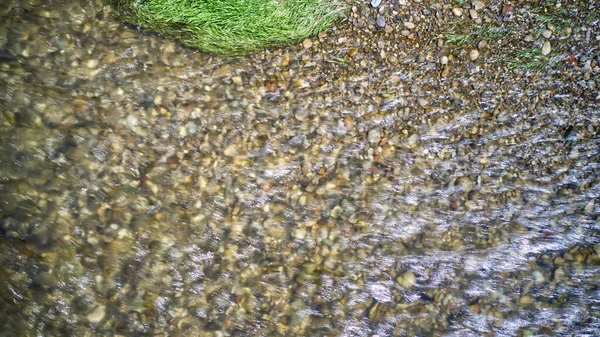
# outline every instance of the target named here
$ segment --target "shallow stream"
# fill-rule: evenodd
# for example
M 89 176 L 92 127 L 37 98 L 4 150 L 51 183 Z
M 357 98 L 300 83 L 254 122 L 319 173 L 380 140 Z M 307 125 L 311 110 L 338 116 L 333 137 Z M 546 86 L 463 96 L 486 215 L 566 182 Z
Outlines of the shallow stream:
M 99 1 L 6 0 L 0 8 L 0 336 L 582 336 L 600 335 L 600 121 L 598 69 L 582 70 L 585 63 L 598 57 L 598 21 L 573 32 L 573 40 L 553 42 L 556 53 L 581 58 L 579 65 L 531 72 L 507 69 L 484 54 L 475 63 L 458 57 L 447 66 L 440 64 L 435 20 L 452 14 L 450 2 L 393 1 L 404 21 L 411 16 L 422 30 L 413 38 L 371 27 L 378 11 L 361 2 L 337 29 L 294 46 L 234 59 L 207 55 L 118 22 Z M 487 2 L 491 12 L 497 2 Z

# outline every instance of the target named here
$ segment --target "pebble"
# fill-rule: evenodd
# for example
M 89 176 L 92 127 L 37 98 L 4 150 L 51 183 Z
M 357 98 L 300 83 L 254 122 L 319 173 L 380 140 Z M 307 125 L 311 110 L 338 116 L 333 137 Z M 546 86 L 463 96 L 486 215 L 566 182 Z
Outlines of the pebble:
M 509 16 L 513 15 L 515 10 L 513 6 L 508 5 L 504 5 L 502 8 L 501 13 L 506 16 Z
M 95 59 L 91 59 L 86 62 L 87 69 L 88 68 L 92 69 L 97 67 L 99 62 L 99 61 Z
M 414 274 L 410 271 L 407 271 L 397 278 L 397 283 L 403 287 L 409 289 L 407 288 L 412 288 L 416 282 L 416 278 Z
M 393 86 L 394 86 L 398 85 L 401 79 L 399 75 L 395 74 L 392 74 L 389 79 L 389 83 Z
M 501 72 L 503 58 L 544 43 L 538 21 L 527 13 L 512 22 L 494 23 L 502 5 L 519 1 L 447 1 L 437 8 L 431 1 L 368 0 L 348 14 L 351 25 L 340 24 L 325 33 L 290 47 L 273 48 L 242 58 L 221 58 L 169 43 L 169 66 L 161 61 L 161 47 L 169 40 L 87 13 L 88 32 L 82 41 L 80 33 L 58 27 L 56 36 L 36 44 L 60 49 L 40 57 L 32 39 L 18 49 L 7 42 L 0 50 L 2 80 L 11 85 L 4 128 L 15 151 L 2 146 L 2 157 L 23 165 L 7 171 L 2 194 L 10 199 L 5 207 L 11 214 L 0 225 L 0 233 L 20 238 L 17 246 L 0 244 L 0 251 L 24 308 L 10 304 L 11 318 L 33 318 L 50 333 L 70 323 L 76 335 L 109 335 L 116 326 L 131 334 L 183 335 L 233 335 L 240 326 L 256 335 L 341 335 L 345 333 L 389 335 L 448 335 L 452 318 L 464 313 L 465 333 L 477 319 L 493 318 L 485 328 L 492 332 L 514 323 L 514 335 L 526 331 L 573 333 L 578 326 L 549 322 L 546 331 L 535 328 L 534 319 L 519 312 L 518 303 L 539 304 L 538 310 L 560 310 L 561 298 L 572 300 L 584 319 L 598 317 L 577 295 L 595 285 L 584 273 L 590 260 L 597 265 L 600 258 L 585 241 L 569 253 L 544 248 L 591 233 L 585 221 L 593 219 L 599 204 L 588 199 L 597 180 L 594 176 L 560 185 L 595 159 L 592 145 L 599 126 L 591 101 L 598 96 L 598 61 L 583 29 L 573 29 L 572 38 L 557 41 L 573 60 L 560 69 L 570 75 L 552 77 L 540 71 L 529 77 L 518 71 Z M 457 19 L 448 3 L 459 3 L 462 17 L 476 17 L 482 24 L 520 29 L 524 33 L 505 36 L 500 43 L 480 37 L 458 50 L 439 37 L 445 20 L 474 28 L 479 22 Z M 536 141 L 563 134 L 569 125 L 577 136 L 573 160 L 561 161 L 566 145 Z M 554 212 L 551 224 L 538 217 L 563 198 L 568 214 Z M 519 246 L 531 241 L 546 260 L 535 264 Z M 26 122 L 28 110 L 33 110 L 49 127 L 10 126 Z M 541 230 L 514 229 L 514 217 Z M 35 37 L 28 24 L 11 31 Z M 532 44 L 516 39 L 536 30 Z M 43 38 L 58 20 L 51 19 L 41 31 Z M 82 301 L 79 310 L 70 311 L 66 304 Z M 589 23 L 590 39 L 598 36 L 597 27 Z M 64 219 L 65 226 L 52 226 L 52 218 Z M 28 47 L 31 59 L 15 57 Z M 13 39 L 0 29 L 0 43 Z M 93 1 L 85 5 L 98 7 L 105 18 L 104 7 Z M 502 255 L 502 247 L 513 247 L 510 255 Z M 385 19 L 384 29 L 377 25 L 378 15 Z M 38 141 L 19 135 L 31 131 Z M 554 98 L 556 92 L 565 93 L 565 100 Z M 539 111 L 547 113 L 553 118 L 539 118 Z M 27 321 L 14 324 L 29 330 Z M 483 70 L 471 77 L 471 69 Z
M 550 54 L 551 50 L 551 43 L 549 41 L 545 41 L 542 48 L 541 52 L 543 55 L 547 55 Z
M 384 28 L 386 24 L 385 23 L 385 19 L 382 15 L 378 16 L 376 21 L 376 25 L 381 28 Z
M 472 4 L 472 8 L 477 11 L 483 8 L 484 8 L 485 4 L 481 1 L 473 1 Z
M 243 84 L 243 82 L 242 77 L 238 75 L 239 76 L 233 76 L 232 78 L 232 82 L 235 84 L 239 85 Z
M 593 69 L 591 65 L 592 61 L 591 59 L 585 62 L 583 66 L 583 69 L 585 73 L 589 73 L 593 72 Z
M 331 217 L 336 218 L 340 217 L 343 213 L 344 212 L 342 208 L 338 205 L 336 205 L 331 211 L 330 213 Z
M 459 8 L 454 8 L 453 7 L 452 12 L 455 16 L 460 17 L 463 15 L 463 11 Z
M 98 323 L 104 319 L 105 315 L 105 306 L 103 305 L 99 305 L 91 312 L 86 316 L 87 320 L 91 322 L 92 323 Z
M 536 271 L 533 272 L 533 276 L 534 280 L 537 284 L 542 283 L 545 281 L 544 275 L 540 272 L 536 270 Z
M 469 52 L 469 58 L 473 61 L 477 60 L 479 57 L 479 51 L 475 49 L 474 49 Z
M 42 288 L 47 289 L 55 287 L 58 283 L 58 279 L 55 276 L 50 273 L 46 272 L 43 272 L 39 274 L 37 278 L 37 282 Z
M 381 136 L 381 131 L 379 128 L 375 128 L 371 130 L 370 130 L 368 134 L 368 139 L 369 143 L 374 144 L 379 143 Z
M 535 301 L 531 296 L 527 295 L 524 296 L 523 296 L 519 299 L 519 303 L 525 305 L 531 304 L 535 302 Z
M 552 31 L 548 29 L 547 29 L 543 31 L 542 36 L 547 39 L 549 39 L 552 35 Z
M 223 152 L 225 156 L 232 157 L 236 156 L 238 152 L 238 148 L 236 144 L 231 144 L 225 148 L 224 152 Z

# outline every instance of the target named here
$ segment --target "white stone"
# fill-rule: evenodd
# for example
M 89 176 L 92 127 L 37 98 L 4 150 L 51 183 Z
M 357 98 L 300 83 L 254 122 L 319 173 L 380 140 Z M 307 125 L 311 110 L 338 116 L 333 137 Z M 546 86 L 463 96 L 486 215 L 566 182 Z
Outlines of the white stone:
M 545 279 L 542 273 L 536 270 L 536 271 L 533 272 L 533 277 L 535 281 L 535 283 L 541 283 L 545 281 Z
M 95 68 L 98 64 L 99 63 L 98 60 L 94 59 L 91 59 L 87 61 L 86 66 L 89 68 Z
M 551 51 L 551 45 L 549 41 L 545 41 L 543 46 L 541 52 L 543 55 L 548 55 Z
M 478 59 L 479 55 L 479 51 L 475 49 L 474 49 L 470 51 L 469 56 L 472 61 L 474 61 Z
M 380 129 L 378 128 L 376 128 L 368 132 L 368 139 L 369 143 L 377 143 L 380 141 L 381 133 Z
M 372 0 L 371 2 L 371 6 L 374 8 L 380 7 L 378 6 L 381 4 L 382 0 Z
M 473 1 L 472 4 L 473 9 L 478 10 L 484 7 L 486 5 L 481 1 Z

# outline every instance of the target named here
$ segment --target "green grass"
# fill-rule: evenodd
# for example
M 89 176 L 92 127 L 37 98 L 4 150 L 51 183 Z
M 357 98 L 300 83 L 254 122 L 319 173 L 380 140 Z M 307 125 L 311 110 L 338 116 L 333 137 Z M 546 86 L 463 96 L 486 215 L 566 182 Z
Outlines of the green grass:
M 584 17 L 584 21 L 590 23 L 599 18 L 600 16 L 597 12 L 591 12 Z
M 299 41 L 326 29 L 333 25 L 340 17 L 345 8 L 340 2 L 323 0 L 120 0 L 112 0 L 119 14 L 124 20 L 150 30 L 178 40 L 187 45 L 208 52 L 224 55 L 241 55 L 269 47 L 282 45 Z
M 519 68 L 528 70 L 532 71 L 541 70 L 547 67 L 549 63 L 547 57 L 542 56 L 540 48 L 533 47 L 529 49 L 516 51 L 514 55 L 510 58 L 504 59 L 504 63 L 511 69 Z
M 491 25 L 476 25 L 464 19 L 457 19 L 450 23 L 450 27 L 443 35 L 443 37 L 447 43 L 461 47 L 474 42 L 477 40 L 482 39 L 489 41 L 497 40 L 507 36 L 513 33 L 514 29 L 509 27 L 503 26 L 498 27 Z
M 555 27 L 555 31 L 557 34 L 561 32 L 567 27 L 569 26 L 570 22 L 570 21 L 564 18 L 558 16 L 552 15 L 540 15 L 536 17 L 536 21 L 539 23 L 546 24 L 550 24 L 554 26 Z

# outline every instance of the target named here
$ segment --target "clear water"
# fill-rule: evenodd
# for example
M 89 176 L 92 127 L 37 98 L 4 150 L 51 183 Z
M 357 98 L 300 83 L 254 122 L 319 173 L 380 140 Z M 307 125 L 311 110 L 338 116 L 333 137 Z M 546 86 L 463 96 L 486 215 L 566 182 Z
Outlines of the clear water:
M 599 241 L 600 110 L 592 90 L 558 72 L 536 76 L 465 67 L 443 78 L 432 56 L 435 46 L 406 43 L 398 66 L 381 62 L 374 46 L 357 42 L 369 67 L 330 61 L 346 55 L 345 35 L 358 34 L 349 22 L 330 34 L 316 51 L 293 47 L 235 60 L 209 56 L 119 23 L 101 3 L 32 1 L 25 3 L 7 1 L 0 5 L 0 197 L 0 319 L 3 336 L 171 335 L 442 336 L 595 336 L 600 332 Z

